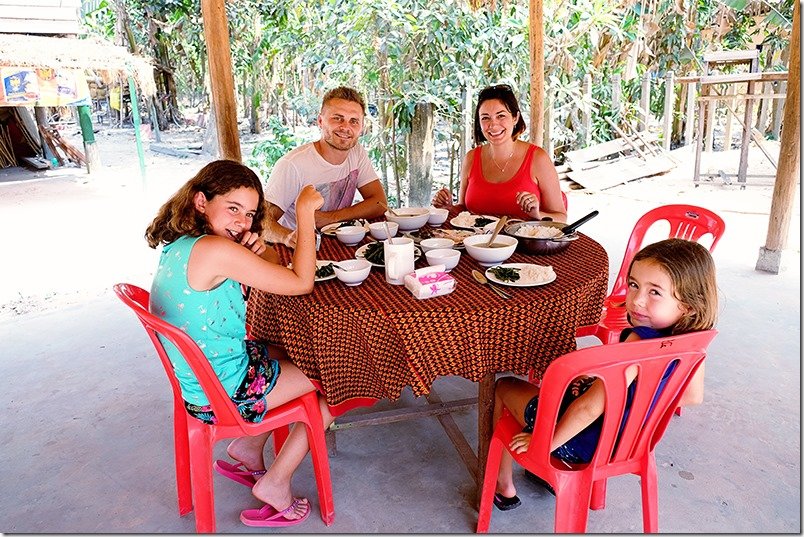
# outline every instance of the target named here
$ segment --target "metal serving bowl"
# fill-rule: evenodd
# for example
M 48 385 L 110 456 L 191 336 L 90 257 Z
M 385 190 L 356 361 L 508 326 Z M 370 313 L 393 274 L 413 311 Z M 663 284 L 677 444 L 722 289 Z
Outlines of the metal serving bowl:
M 526 221 L 524 222 L 518 222 L 507 225 L 503 230 L 504 234 L 515 237 L 518 241 L 518 249 L 525 253 L 539 255 L 546 255 L 558 253 L 568 248 L 572 241 L 576 240 L 578 237 L 577 233 L 572 233 L 568 235 L 557 238 L 534 238 L 517 235 L 517 231 L 522 227 L 527 226 L 550 227 L 560 229 L 568 225 L 560 222 L 542 221 Z

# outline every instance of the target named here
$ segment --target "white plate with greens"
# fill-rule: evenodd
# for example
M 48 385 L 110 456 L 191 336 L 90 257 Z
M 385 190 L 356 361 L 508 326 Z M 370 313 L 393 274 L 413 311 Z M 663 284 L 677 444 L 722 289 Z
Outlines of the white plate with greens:
M 505 263 L 486 269 L 485 274 L 490 281 L 498 284 L 516 287 L 525 287 L 545 285 L 554 281 L 557 276 L 552 267 L 527 263 Z
M 368 221 L 364 219 L 354 219 L 351 220 L 329 224 L 324 226 L 320 230 L 322 234 L 332 237 L 336 237 L 336 229 L 347 226 L 362 226 L 367 233 L 371 229 L 369 228 Z
M 484 229 L 491 225 L 491 230 L 499 219 L 499 218 L 487 215 L 476 215 L 465 211 L 450 220 L 450 224 L 455 228 L 474 230 Z
M 365 259 L 370 262 L 373 266 L 384 268 L 384 247 L 383 242 L 377 241 L 372 241 L 358 248 L 355 253 L 355 258 L 361 259 Z M 414 246 L 414 262 L 421 258 L 422 252 L 418 246 Z

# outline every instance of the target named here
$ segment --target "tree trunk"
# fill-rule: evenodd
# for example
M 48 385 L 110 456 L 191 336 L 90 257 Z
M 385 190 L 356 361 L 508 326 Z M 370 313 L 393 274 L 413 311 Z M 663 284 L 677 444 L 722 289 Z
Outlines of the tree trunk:
M 220 153 L 218 141 L 217 120 L 214 106 L 211 106 L 208 115 L 205 134 L 204 134 L 202 146 L 202 152 L 214 158 L 218 158 Z
M 412 207 L 421 207 L 429 205 L 432 194 L 432 169 L 434 146 L 433 136 L 434 108 L 432 103 L 420 102 L 415 105 L 413 117 L 411 123 L 411 131 L 408 137 L 408 159 L 409 195 L 408 204 Z

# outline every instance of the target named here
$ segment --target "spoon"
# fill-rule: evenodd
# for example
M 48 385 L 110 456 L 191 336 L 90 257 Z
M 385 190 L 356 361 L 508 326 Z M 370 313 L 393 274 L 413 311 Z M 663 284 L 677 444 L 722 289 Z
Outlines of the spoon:
M 376 202 L 390 212 L 393 216 L 398 217 L 403 216 L 399 214 L 392 208 L 385 203 L 380 201 Z M 390 239 L 390 234 L 389 237 Z
M 570 234 L 574 232 L 579 227 L 599 214 L 599 210 L 594 210 L 576 221 L 570 224 L 563 227 L 560 231 L 564 233 L 565 236 Z
M 502 216 L 498 222 L 488 242 L 485 246 L 490 248 L 499 247 L 505 247 L 505 244 L 494 244 L 494 241 L 506 223 L 508 218 L 507 216 Z
M 504 299 L 510 299 L 511 295 L 500 289 L 494 285 L 480 272 L 474 269 L 473 268 L 472 273 L 475 280 L 479 283 L 483 285 L 487 285 L 497 294 Z

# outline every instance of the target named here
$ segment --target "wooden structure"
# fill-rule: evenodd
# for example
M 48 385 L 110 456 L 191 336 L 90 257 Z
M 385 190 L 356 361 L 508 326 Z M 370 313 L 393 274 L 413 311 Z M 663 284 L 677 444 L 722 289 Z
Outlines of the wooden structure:
M 109 81 L 120 76 L 128 78 L 132 87 L 134 80 L 145 95 L 153 95 L 156 91 L 153 75 L 153 66 L 148 59 L 132 55 L 124 49 L 95 38 L 79 39 L 68 37 L 54 37 L 35 35 L 9 34 L 0 33 L 0 66 L 26 67 L 39 69 L 48 68 L 56 70 L 62 69 L 93 70 Z M 84 142 L 87 168 L 90 173 L 100 168 L 100 157 L 96 147 L 88 106 L 78 106 L 80 122 Z M 134 129 L 139 144 L 139 128 Z
M 769 72 L 759 73 L 759 49 L 741 51 L 737 50 L 709 53 L 704 55 L 704 75 L 699 77 L 685 77 L 684 82 L 701 82 L 701 95 L 698 100 L 698 112 L 694 177 L 696 187 L 700 179 L 701 156 L 705 142 L 704 130 L 706 120 L 711 124 L 714 120 L 715 100 L 722 99 L 723 95 L 718 92 L 714 85 L 729 84 L 733 90 L 733 84 L 747 83 L 747 91 L 742 97 L 745 101 L 743 120 L 738 119 L 743 127 L 742 131 L 740 160 L 737 177 L 738 182 L 744 188 L 747 176 L 748 152 L 752 138 L 775 166 L 776 164 L 764 149 L 761 138 L 755 135 L 752 128 L 753 120 L 754 100 L 763 98 L 764 94 L 755 92 L 756 84 L 770 81 L 786 79 L 786 73 Z M 711 70 L 719 67 L 746 63 L 751 66 L 747 73 L 722 74 L 712 74 Z M 734 91 L 729 90 L 729 99 L 733 100 Z M 711 147 L 711 140 L 707 136 L 706 146 Z M 734 114 L 733 110 L 729 107 L 730 114 Z M 730 140 L 726 139 L 726 145 L 730 144 Z
M 787 239 L 800 171 L 800 17 L 801 5 L 797 1 L 794 7 L 793 28 L 791 36 L 788 88 L 791 88 L 786 101 L 779 159 L 771 206 L 767 238 L 765 246 L 760 248 L 756 269 L 777 274 L 780 270 L 782 253 L 786 246 Z
M 47 35 L 76 35 L 82 33 L 79 17 L 79 11 L 81 7 L 82 0 L 0 0 L 0 33 L 32 34 Z

